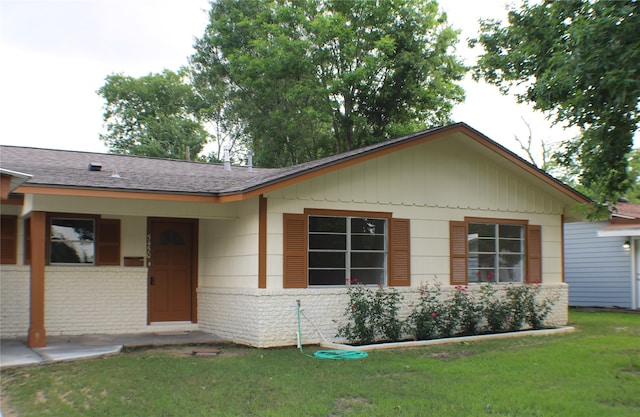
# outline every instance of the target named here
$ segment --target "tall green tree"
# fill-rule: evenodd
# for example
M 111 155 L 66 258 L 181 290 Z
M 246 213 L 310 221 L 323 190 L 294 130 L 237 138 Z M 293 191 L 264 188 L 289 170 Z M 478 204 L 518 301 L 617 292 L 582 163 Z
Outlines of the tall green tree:
M 574 0 L 531 2 L 525 0 L 519 8 L 512 8 L 508 15 L 508 24 L 504 27 L 500 21 L 488 20 L 481 22 L 480 38 L 469 41 L 472 46 L 479 44 L 484 48 L 475 69 L 475 76 L 500 87 L 503 92 L 511 91 L 516 93 L 519 100 L 533 103 L 535 108 L 548 112 L 556 123 L 580 127 L 584 133 L 578 140 L 567 142 L 561 161 L 568 166 L 578 163 L 580 183 L 599 201 L 614 201 L 631 186 L 627 158 L 632 146 L 634 132 L 638 129 L 640 85 L 640 3 L 636 0 Z
M 104 118 L 106 133 L 101 135 L 101 140 L 105 142 L 110 152 L 114 153 L 183 159 L 196 159 L 209 138 L 199 119 L 198 106 L 202 104 L 197 101 L 193 87 L 189 82 L 184 71 L 175 72 L 165 69 L 162 73 L 152 74 L 138 78 L 117 74 L 107 75 L 105 84 L 97 92 L 106 100 Z
M 196 82 L 225 90 L 225 116 L 242 124 L 255 152 L 256 163 L 263 166 L 285 166 L 356 148 L 388 138 L 447 122 L 453 105 L 463 99 L 463 90 L 456 82 L 461 80 L 466 69 L 452 53 L 458 33 L 448 26 L 435 1 L 421 0 L 301 0 L 286 2 L 267 0 L 220 0 L 213 3 L 205 34 L 196 42 L 191 64 Z

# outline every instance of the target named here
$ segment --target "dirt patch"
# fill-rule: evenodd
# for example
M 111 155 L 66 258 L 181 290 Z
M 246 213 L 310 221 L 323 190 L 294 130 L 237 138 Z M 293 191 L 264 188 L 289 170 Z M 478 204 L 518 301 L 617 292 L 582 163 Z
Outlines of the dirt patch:
M 174 357 L 193 357 L 212 358 L 221 356 L 226 357 L 235 357 L 247 354 L 256 350 L 249 348 L 232 345 L 228 345 L 192 344 L 188 345 L 156 346 L 150 346 L 127 348 L 122 351 L 125 353 L 133 353 L 143 355 L 147 355 L 162 354 Z
M 344 398 L 339 398 L 336 402 L 334 413 L 331 414 L 327 417 L 340 417 L 345 413 L 360 412 L 371 406 L 371 402 L 367 398 L 363 397 L 350 397 L 346 398 L 342 397 Z

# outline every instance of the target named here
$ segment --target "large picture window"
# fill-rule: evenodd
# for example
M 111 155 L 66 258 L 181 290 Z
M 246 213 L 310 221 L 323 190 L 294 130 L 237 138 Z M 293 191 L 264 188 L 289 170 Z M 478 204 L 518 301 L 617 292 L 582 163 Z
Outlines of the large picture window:
M 480 223 L 468 223 L 468 283 L 475 283 L 491 282 L 500 283 L 523 282 L 525 255 L 525 227 L 521 225 Z
M 95 221 L 91 219 L 57 218 L 51 218 L 50 223 L 50 264 L 94 264 L 95 258 Z
M 411 286 L 411 276 L 410 219 L 394 218 L 391 213 L 317 209 L 306 209 L 304 214 L 283 213 L 283 288 L 305 288 L 311 286 L 347 286 L 355 283 L 369 285 Z
M 354 282 L 359 284 L 380 285 L 385 285 L 387 257 L 387 219 L 373 218 L 353 217 L 309 216 L 308 233 L 308 274 L 310 286 L 321 285 L 348 285 Z

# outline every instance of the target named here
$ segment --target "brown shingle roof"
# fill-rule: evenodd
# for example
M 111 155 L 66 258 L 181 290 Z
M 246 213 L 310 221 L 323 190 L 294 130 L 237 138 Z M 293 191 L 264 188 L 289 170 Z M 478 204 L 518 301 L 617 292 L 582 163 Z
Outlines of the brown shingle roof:
M 246 167 L 233 167 L 231 171 L 225 170 L 223 165 L 144 157 L 22 147 L 2 146 L 0 150 L 0 165 L 4 168 L 27 173 L 34 176 L 28 181 L 29 185 L 103 189 L 112 190 L 213 195 L 230 190 L 244 188 L 246 184 L 254 182 L 272 170 L 255 168 L 251 173 Z M 89 163 L 102 164 L 101 171 L 88 171 Z
M 409 146 L 422 140 L 429 140 L 450 132 L 462 131 L 498 154 L 510 160 L 577 201 L 586 202 L 591 201 L 462 122 L 447 126 L 438 127 L 354 150 L 289 167 L 268 169 L 254 167 L 252 173 L 245 167 L 234 167 L 229 171 L 224 169 L 223 165 L 133 156 L 6 146 L 0 146 L 0 167 L 33 175 L 25 186 L 65 187 L 70 188 L 117 191 L 167 193 L 209 196 L 248 195 L 266 190 L 272 185 L 279 186 L 290 180 L 301 180 L 324 170 L 331 169 L 404 146 Z M 101 171 L 89 171 L 88 166 L 93 162 L 103 165 Z M 119 178 L 112 177 L 117 173 Z

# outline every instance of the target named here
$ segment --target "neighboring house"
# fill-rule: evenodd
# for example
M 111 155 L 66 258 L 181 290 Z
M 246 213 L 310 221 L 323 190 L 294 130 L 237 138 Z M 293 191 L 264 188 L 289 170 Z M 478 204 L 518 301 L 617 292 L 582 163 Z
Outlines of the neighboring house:
M 640 204 L 630 204 L 624 201 L 619 201 L 607 221 L 571 223 L 565 225 L 565 271 L 566 281 L 569 285 L 569 305 L 576 306 L 639 308 L 640 292 L 640 216 Z
M 580 221 L 576 207 L 589 200 L 463 123 L 429 130 L 300 165 L 279 169 L 262 169 L 118 155 L 4 146 L 0 148 L 2 168 L 32 176 L 2 200 L 1 337 L 28 337 L 30 346 L 46 345 L 46 334 L 59 335 L 201 330 L 211 332 L 235 342 L 261 347 L 296 344 L 296 300 L 312 323 L 303 322 L 304 343 L 316 343 L 321 340 L 316 328 L 329 338 L 334 338 L 348 302 L 345 289 L 352 277 L 365 284 L 395 287 L 406 297 L 400 314 L 406 314 L 422 283 L 440 283 L 445 291 L 468 283 L 472 292 L 478 290 L 477 282 L 516 283 L 541 283 L 540 294 L 560 297 L 550 317 L 551 324 L 564 325 L 567 321 L 568 286 L 563 282 L 562 233 L 564 221 Z

